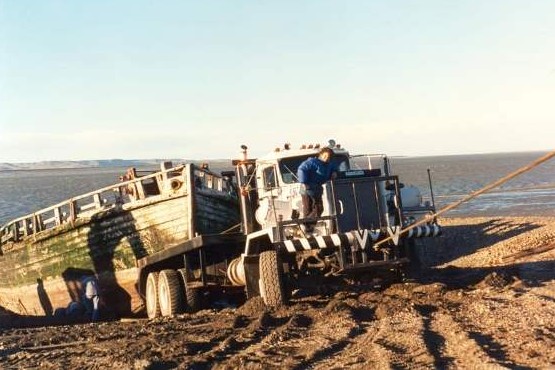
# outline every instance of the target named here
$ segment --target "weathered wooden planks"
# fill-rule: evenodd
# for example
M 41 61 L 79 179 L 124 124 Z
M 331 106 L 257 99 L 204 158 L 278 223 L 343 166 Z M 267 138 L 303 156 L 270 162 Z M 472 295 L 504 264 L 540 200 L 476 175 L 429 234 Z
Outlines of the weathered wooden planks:
M 129 271 L 135 271 L 137 259 L 161 250 L 166 246 L 191 238 L 196 233 L 219 233 L 239 223 L 239 213 L 236 199 L 230 195 L 222 180 L 208 171 L 196 169 L 190 165 L 167 170 L 173 176 L 150 175 L 148 179 L 155 180 L 157 188 L 162 191 L 150 196 L 143 190 L 136 201 L 108 204 L 102 196 L 102 192 L 117 189 L 121 192 L 121 186 L 131 185 L 139 187 L 137 180 L 127 182 L 74 198 L 68 201 L 14 221 L 2 229 L 2 240 L 0 244 L 4 253 L 0 257 L 0 305 L 24 314 L 42 314 L 37 305 L 37 279 L 42 280 L 47 296 L 57 302 L 67 301 L 68 294 L 75 299 L 67 279 L 69 272 L 79 272 L 95 274 L 114 292 L 112 303 L 123 311 L 128 311 L 141 304 L 140 297 L 136 296 L 135 287 L 137 276 L 129 277 Z M 201 188 L 194 186 L 195 181 L 187 181 L 193 175 L 203 174 Z M 93 200 L 86 204 L 88 197 Z

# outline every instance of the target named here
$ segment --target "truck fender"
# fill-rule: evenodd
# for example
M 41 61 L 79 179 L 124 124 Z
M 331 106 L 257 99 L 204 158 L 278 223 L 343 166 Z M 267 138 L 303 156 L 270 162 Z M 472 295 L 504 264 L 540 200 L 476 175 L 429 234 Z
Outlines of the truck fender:
M 259 255 L 262 251 L 273 249 L 273 245 L 274 241 L 272 228 L 269 228 L 254 232 L 246 236 L 245 251 L 244 255 L 248 256 L 253 255 Z

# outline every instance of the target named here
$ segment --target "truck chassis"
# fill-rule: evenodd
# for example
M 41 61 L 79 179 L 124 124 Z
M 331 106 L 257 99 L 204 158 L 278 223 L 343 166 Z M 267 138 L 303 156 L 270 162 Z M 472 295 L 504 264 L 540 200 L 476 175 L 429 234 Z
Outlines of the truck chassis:
M 307 282 L 320 282 L 329 277 L 344 276 L 356 278 L 362 274 L 379 269 L 393 270 L 400 275 L 414 259 L 415 238 L 440 236 L 441 228 L 432 217 L 422 226 L 415 227 L 406 232 L 401 231 L 424 214 L 433 214 L 435 207 L 428 205 L 404 212 L 401 193 L 403 186 L 396 175 L 390 175 L 389 164 L 385 156 L 383 169 L 345 170 L 325 186 L 327 212 L 321 217 L 309 219 L 299 217 L 300 211 L 288 207 L 280 208 L 285 202 L 276 198 L 288 192 L 294 195 L 297 184 L 278 179 L 282 168 L 277 155 L 273 162 L 248 159 L 245 146 L 243 159 L 233 161 L 235 171 L 221 173 L 227 177 L 235 176 L 241 216 L 240 231 L 215 235 L 201 235 L 139 260 L 139 278 L 138 289 L 145 298 L 148 317 L 168 316 L 185 311 L 194 311 L 202 308 L 206 298 L 216 302 L 220 294 L 229 297 L 237 294 L 249 297 L 261 296 L 267 306 L 275 307 L 286 304 L 295 290 Z M 313 232 L 307 233 L 306 223 L 316 225 Z M 269 216 L 261 220 L 262 208 Z

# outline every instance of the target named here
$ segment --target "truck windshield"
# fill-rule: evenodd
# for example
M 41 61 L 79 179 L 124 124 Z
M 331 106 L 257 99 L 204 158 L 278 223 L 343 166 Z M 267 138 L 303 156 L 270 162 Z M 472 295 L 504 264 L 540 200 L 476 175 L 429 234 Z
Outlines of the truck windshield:
M 307 155 L 305 156 L 300 156 L 296 157 L 284 158 L 279 161 L 279 166 L 281 175 L 283 182 L 287 184 L 294 183 L 298 181 L 297 176 L 297 170 L 301 163 L 308 158 L 315 155 Z M 332 159 L 332 162 L 335 163 L 339 171 L 345 171 L 349 170 L 349 160 L 348 156 L 344 155 L 340 155 L 336 154 Z

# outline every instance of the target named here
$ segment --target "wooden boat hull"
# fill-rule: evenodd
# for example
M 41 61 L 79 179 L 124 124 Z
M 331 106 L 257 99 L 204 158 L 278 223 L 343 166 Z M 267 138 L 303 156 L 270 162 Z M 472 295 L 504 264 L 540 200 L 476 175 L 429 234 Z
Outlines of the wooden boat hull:
M 78 301 L 82 298 L 80 282 L 86 275 L 95 275 L 99 279 L 103 304 L 108 310 L 119 316 L 132 314 L 142 309 L 143 303 L 137 289 L 138 270 L 137 260 L 162 250 L 166 247 L 189 239 L 200 233 L 219 233 L 239 223 L 239 214 L 236 198 L 225 191 L 197 186 L 187 178 L 195 179 L 193 168 L 187 167 L 181 180 L 184 186 L 165 193 L 103 208 L 52 228 L 3 244 L 0 259 L 0 306 L 17 313 L 28 315 L 50 315 L 58 308 L 64 308 L 72 301 Z M 160 182 L 159 189 L 165 185 Z

